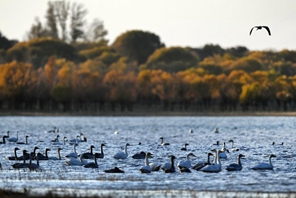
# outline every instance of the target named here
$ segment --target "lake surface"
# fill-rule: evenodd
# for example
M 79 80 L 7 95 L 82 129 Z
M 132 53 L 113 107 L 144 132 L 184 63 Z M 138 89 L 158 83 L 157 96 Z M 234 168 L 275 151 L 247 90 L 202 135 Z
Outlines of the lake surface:
M 33 193 L 38 193 L 50 191 L 62 194 L 91 195 L 101 195 L 141 197 L 173 197 L 177 195 L 184 196 L 211 197 L 231 195 L 246 197 L 258 196 L 257 192 L 266 193 L 269 197 L 282 195 L 291 197 L 295 197 L 296 187 L 296 117 L 290 117 L 15 117 L 1 117 L 0 127 L 1 137 L 10 131 L 10 137 L 16 136 L 16 131 L 19 131 L 19 141 L 25 141 L 25 136 L 29 134 L 28 145 L 21 145 L 10 143 L 0 145 L 1 152 L 0 157 L 3 169 L 0 175 L 0 189 L 11 189 L 17 191 L 28 190 Z M 218 173 L 206 173 L 199 171 L 191 170 L 191 173 L 177 173 L 167 174 L 162 171 L 145 174 L 140 173 L 139 169 L 144 163 L 143 159 L 139 160 L 133 159 L 132 155 L 141 151 L 150 151 L 155 156 L 148 161 L 163 164 L 170 161 L 168 156 L 172 154 L 177 157 L 175 166 L 179 160 L 184 160 L 187 154 L 192 152 L 198 157 L 191 157 L 192 165 L 206 160 L 207 154 L 211 149 L 222 148 L 223 145 L 215 146 L 215 142 L 226 143 L 227 148 L 231 148 L 230 138 L 234 141 L 234 145 L 240 151 L 227 153 L 227 159 L 221 159 L 222 171 Z M 98 159 L 99 169 L 87 169 L 82 166 L 66 166 L 64 156 L 73 152 L 73 146 L 68 144 L 62 145 L 52 145 L 51 141 L 59 134 L 61 143 L 64 136 L 69 140 L 74 138 L 82 132 L 87 138 L 87 142 L 82 142 L 76 147 L 77 153 L 88 152 L 91 145 L 95 145 L 94 152 L 100 152 L 100 144 L 105 142 L 104 152 L 106 156 L 102 159 Z M 36 151 L 43 153 L 46 148 L 50 148 L 49 156 L 57 156 L 57 147 L 62 148 L 62 160 L 50 160 L 40 161 L 41 171 L 30 171 L 26 169 L 16 170 L 10 166 L 16 162 L 5 159 L 9 156 L 13 156 L 13 151 L 15 147 L 21 148 L 17 155 L 22 155 L 21 150 L 25 149 L 31 152 L 36 145 L 40 149 Z M 250 168 L 262 162 L 268 162 L 268 154 L 274 154 L 278 157 L 272 159 L 274 170 L 258 171 Z M 246 156 L 242 161 L 243 171 L 229 172 L 224 168 L 229 164 L 235 163 L 240 152 Z M 122 150 L 126 142 L 131 145 L 127 149 L 129 155 L 127 159 L 118 160 L 113 158 L 114 154 Z M 126 172 L 122 174 L 110 174 L 103 171 L 115 167 L 116 165 Z M 160 137 L 164 137 L 164 142 L 169 142 L 170 146 L 160 146 Z M 59 129 L 59 133 L 47 133 L 55 127 Z M 179 150 L 185 143 L 189 144 L 186 151 Z M 215 127 L 219 127 L 219 133 L 214 133 Z M 194 133 L 188 133 L 191 128 Z

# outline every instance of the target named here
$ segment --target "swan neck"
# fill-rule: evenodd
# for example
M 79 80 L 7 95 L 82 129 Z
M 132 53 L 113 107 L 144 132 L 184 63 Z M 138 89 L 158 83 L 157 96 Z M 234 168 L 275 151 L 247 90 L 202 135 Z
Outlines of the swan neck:
M 127 145 L 125 145 L 125 154 L 127 154 Z
M 174 169 L 174 158 L 172 156 L 171 161 L 171 168 Z
M 17 150 L 15 149 L 14 151 L 15 161 L 17 161 Z
M 60 150 L 58 150 L 58 159 L 61 160 L 61 157 Z
M 103 154 L 103 145 L 101 145 L 101 154 Z
M 269 163 L 272 167 L 273 166 L 271 160 L 271 158 L 273 157 L 269 156 Z
M 149 166 L 148 157 L 147 153 L 145 157 L 145 165 L 148 166 Z

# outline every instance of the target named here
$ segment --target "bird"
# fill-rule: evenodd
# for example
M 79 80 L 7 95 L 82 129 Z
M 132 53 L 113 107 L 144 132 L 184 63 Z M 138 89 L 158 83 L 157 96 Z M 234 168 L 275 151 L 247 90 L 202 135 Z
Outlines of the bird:
M 214 130 L 214 133 L 219 133 L 219 128 L 217 126 Z
M 14 150 L 14 156 L 10 156 L 6 158 L 9 160 L 17 160 L 18 159 L 17 154 L 17 150 L 21 150 L 17 147 L 15 147 Z
M 36 158 L 37 163 L 36 164 L 32 162 L 32 152 L 30 156 L 29 154 L 30 158 L 29 156 L 29 163 L 28 167 L 32 172 L 32 170 L 36 170 L 40 168 L 39 161 L 39 159 L 38 154 L 42 154 L 41 153 L 37 153 Z
M 49 147 L 48 149 L 47 147 L 45 150 L 45 155 L 41 154 L 42 153 L 37 153 L 36 158 L 38 157 L 39 160 L 48 160 L 48 151 L 50 151 Z
M 15 169 L 24 168 L 28 168 L 29 164 L 25 162 L 27 161 L 24 161 L 27 159 L 23 158 L 23 163 L 16 163 L 11 166 Z M 23 156 L 26 156 L 26 154 L 30 155 L 27 153 L 27 150 L 23 150 Z
M 219 141 L 218 141 L 214 144 L 213 145 L 219 146 Z
M 199 171 L 204 167 L 211 164 L 210 161 L 210 156 L 213 155 L 210 151 L 207 155 L 207 161 L 205 162 L 200 162 L 196 164 L 193 166 L 192 165 L 192 169 Z
M 2 142 L 0 142 L 0 144 L 6 144 L 6 138 L 8 138 L 7 134 L 6 136 L 5 134 L 2 138 Z
M 59 132 L 59 129 L 56 127 L 53 128 L 55 129 L 49 130 L 48 129 L 47 133 L 55 133 Z
M 189 133 L 193 133 L 193 129 L 189 129 Z
M 106 170 L 103 171 L 106 173 L 124 173 L 124 171 L 117 167 L 114 167 L 114 168 Z
M 103 142 L 100 147 L 101 148 L 101 152 L 99 153 L 95 153 L 97 154 L 97 158 L 104 158 L 104 156 L 103 147 L 106 146 Z
M 58 148 L 58 157 L 51 156 L 47 158 L 49 159 L 47 160 L 61 160 L 61 156 L 60 152 L 62 149 L 63 148 Z
M 170 159 L 171 157 L 171 162 L 169 163 L 167 163 L 160 168 L 166 173 L 174 173 L 175 171 L 174 160 L 177 158 L 173 155 L 169 155 Z
M 133 159 L 145 159 L 146 153 L 144 151 L 140 151 L 142 152 L 137 153 L 132 156 Z
M 17 142 L 18 140 L 18 135 L 19 131 L 17 131 L 17 136 L 15 137 L 7 138 L 7 141 L 12 142 Z
M 94 148 L 96 147 L 93 145 L 91 145 L 90 148 L 90 152 L 83 153 L 83 158 L 86 159 L 93 159 L 94 158 L 93 149 Z
M 99 156 L 97 154 L 99 153 L 95 153 L 93 156 L 94 160 L 94 162 L 91 162 L 84 165 L 85 168 L 98 168 L 97 157 Z
M 251 169 L 256 170 L 273 170 L 273 166 L 271 161 L 271 157 L 272 158 L 277 156 L 273 154 L 270 154 L 269 157 L 269 163 L 261 163 L 251 168 Z
M 78 145 L 76 142 L 73 146 L 73 150 L 74 152 L 70 153 L 64 157 L 68 158 L 77 158 L 78 156 L 77 151 L 76 153 L 76 148 Z
M 86 165 L 88 162 L 85 160 L 83 160 L 83 155 L 82 153 L 78 159 L 76 158 L 66 158 L 66 162 L 65 160 L 66 165 L 71 166 L 79 166 Z
M 220 155 L 221 150 L 218 150 L 214 149 L 210 151 L 215 152 L 215 156 L 213 164 L 208 165 L 202 168 L 201 171 L 206 172 L 214 172 L 216 173 L 221 171 L 221 165 L 220 158 L 219 153 Z
M 139 169 L 141 173 L 151 173 L 152 169 L 149 165 L 149 163 L 148 158 L 152 158 L 153 156 L 150 152 L 146 152 L 148 153 L 145 153 L 145 165 L 140 167 L 140 169 Z
M 229 150 L 234 151 L 239 151 L 239 149 L 234 147 L 233 144 L 234 146 L 234 142 L 232 139 L 228 141 L 232 143 L 232 148 Z
M 185 142 L 184 147 L 180 148 L 180 150 L 185 151 L 187 150 L 187 146 L 190 144 L 186 143 Z
M 124 150 L 124 152 L 120 151 L 114 155 L 114 158 L 117 159 L 126 159 L 128 156 L 127 150 L 127 146 L 131 146 L 130 145 L 129 143 L 126 143 Z
M 237 164 L 235 163 L 233 163 L 227 166 L 226 169 L 226 170 L 231 171 L 240 171 L 242 170 L 242 166 L 240 158 L 241 159 L 245 157 L 245 155 L 241 154 L 239 154 L 237 158 Z
M 164 138 L 162 137 L 158 138 L 161 139 L 161 144 L 159 145 L 164 146 L 170 145 L 170 143 L 164 142 L 163 141 Z
M 189 153 L 188 155 L 187 153 L 186 160 L 179 161 L 177 165 L 177 166 L 179 169 L 186 168 L 188 169 L 191 168 L 191 162 L 189 158 L 190 158 L 190 156 L 196 157 L 193 153 Z
M 25 138 L 25 142 L 17 142 L 17 144 L 26 144 L 27 146 L 28 142 L 28 137 L 30 136 L 26 135 Z
M 271 32 L 268 26 L 254 26 L 250 31 L 250 36 L 254 28 L 256 28 L 256 30 L 262 30 L 260 29 L 265 28 L 267 31 L 269 35 L 270 36 L 271 36 Z

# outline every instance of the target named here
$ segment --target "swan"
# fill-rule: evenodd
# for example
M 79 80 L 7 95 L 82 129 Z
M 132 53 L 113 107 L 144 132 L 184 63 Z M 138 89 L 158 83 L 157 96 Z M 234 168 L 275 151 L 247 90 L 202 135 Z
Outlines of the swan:
M 86 136 L 82 133 L 80 133 L 80 138 L 79 142 L 87 142 L 87 140 Z
M 124 150 L 124 152 L 121 151 L 115 154 L 114 157 L 116 159 L 126 159 L 128 156 L 127 150 L 127 146 L 131 146 L 130 145 L 129 143 L 126 143 Z
M 148 159 L 149 157 L 151 158 L 153 157 L 151 153 L 150 152 L 146 152 L 148 153 L 145 153 L 145 165 L 140 167 L 140 169 L 139 169 L 141 173 L 151 173 L 152 169 L 149 165 Z
M 239 154 L 237 158 L 237 164 L 235 163 L 233 163 L 227 166 L 226 169 L 226 170 L 231 171 L 240 171 L 242 170 L 242 166 L 240 158 L 241 159 L 245 157 L 245 155 L 241 154 Z
M 2 138 L 2 142 L 0 142 L 0 144 L 6 144 L 6 140 L 5 139 L 9 137 L 6 135 L 5 134 Z
M 186 143 L 185 142 L 184 147 L 180 148 L 180 150 L 186 151 L 187 150 L 187 146 L 190 144 Z
M 28 142 L 28 137 L 30 136 L 26 135 L 25 138 L 25 142 L 17 142 L 17 144 L 26 144 L 27 146 Z
M 19 131 L 17 131 L 17 136 L 15 137 L 7 138 L 7 141 L 12 142 L 17 142 L 18 140 L 18 135 Z
M 101 152 L 99 153 L 95 153 L 97 154 L 97 158 L 104 158 L 104 156 L 103 147 L 106 146 L 103 142 L 101 145 Z
M 11 156 L 7 157 L 7 160 L 17 160 L 18 159 L 17 154 L 17 150 L 21 150 L 19 148 L 15 147 L 14 150 L 14 156 Z
M 146 155 L 147 154 L 143 151 L 142 151 L 138 153 L 137 153 L 132 156 L 133 159 L 145 159 Z
M 177 165 L 177 166 L 179 169 L 186 168 L 188 169 L 191 168 L 191 162 L 189 158 L 190 158 L 190 156 L 196 157 L 193 153 L 189 153 L 188 155 L 187 153 L 186 160 L 179 161 Z
M 229 153 L 229 151 L 226 147 L 226 143 L 224 141 L 223 146 L 220 151 L 221 151 L 219 154 L 220 158 L 222 158 L 226 159 L 227 157 L 226 151 L 227 152 Z
M 47 147 L 45 150 L 45 155 L 41 154 L 42 153 L 37 153 L 36 158 L 38 157 L 39 160 L 48 160 L 48 151 L 50 151 L 49 147 L 48 149 Z
M 54 140 L 51 140 L 51 143 L 59 142 L 59 138 L 60 136 L 58 134 Z
M 213 145 L 219 146 L 219 141 L 218 141 L 214 144 Z
M 16 163 L 11 166 L 16 169 L 23 168 L 28 168 L 29 164 L 28 165 L 25 161 L 25 157 L 23 160 L 23 163 Z M 23 150 L 23 156 L 26 156 L 26 154 L 29 155 L 27 152 L 27 150 Z
M 58 148 L 58 157 L 51 157 L 53 156 L 49 157 L 48 156 L 48 160 L 61 160 L 61 156 L 60 152 L 62 149 L 63 148 Z
M 214 133 L 219 133 L 219 128 L 216 127 L 214 130 Z
M 115 167 L 112 169 L 104 170 L 105 173 L 124 173 L 124 171 L 117 167 Z
M 161 139 L 161 144 L 159 145 L 164 146 L 170 145 L 170 143 L 164 142 L 163 141 L 164 138 L 162 137 L 158 138 Z
M 93 148 L 95 148 L 95 146 L 91 145 L 90 148 L 90 152 L 83 153 L 83 158 L 86 159 L 94 159 Z
M 83 160 L 83 155 L 82 153 L 78 159 L 76 158 L 66 158 L 66 162 L 65 160 L 66 165 L 71 166 L 79 166 L 86 165 L 88 162 L 85 160 Z
M 194 132 L 193 131 L 192 129 L 189 129 L 189 132 L 190 134 Z
M 63 138 L 63 142 L 61 143 L 60 141 L 56 141 L 52 142 L 52 145 L 65 145 L 65 144 L 67 140 L 66 141 L 67 137 L 65 135 Z
M 201 171 L 206 172 L 214 172 L 216 173 L 221 171 L 221 166 L 220 157 L 219 153 L 220 155 L 221 150 L 218 150 L 214 149 L 210 151 L 215 152 L 215 156 L 213 164 L 208 165 L 202 168 Z
M 73 151 L 75 151 L 65 156 L 67 158 L 77 158 L 78 156 L 76 150 L 76 148 L 78 145 L 76 142 L 73 146 Z
M 29 163 L 28 168 L 31 170 L 35 170 L 39 169 L 40 165 L 39 167 L 39 159 L 38 154 L 42 154 L 41 153 L 37 153 L 36 158 L 37 164 L 33 163 L 32 162 L 32 152 L 29 159 Z
M 34 157 L 35 159 L 36 154 L 36 150 L 40 148 L 36 146 L 36 148 L 35 146 L 33 152 L 29 154 L 30 153 L 27 153 L 24 155 L 17 158 L 17 160 L 25 160 L 23 159 L 28 160 L 30 157 L 31 154 L 33 159 Z
M 170 167 L 166 167 L 166 166 L 161 167 L 162 170 L 166 173 L 174 173 L 175 172 L 174 161 L 176 158 L 174 155 L 171 155 L 169 156 L 171 159 Z
M 93 157 L 94 157 L 94 162 L 87 163 L 87 164 L 83 166 L 86 168 L 98 168 L 97 157 L 99 156 L 97 154 L 99 153 L 95 153 Z
M 204 167 L 211 164 L 210 161 L 210 156 L 213 155 L 213 154 L 209 152 L 207 155 L 207 161 L 205 162 L 198 163 L 193 166 L 192 169 L 199 171 Z
M 77 135 L 75 139 L 70 140 L 69 143 L 71 145 L 77 144 L 81 141 L 79 141 L 80 135 Z
M 271 154 L 269 156 L 269 163 L 261 163 L 251 168 L 254 170 L 273 170 L 273 166 L 271 162 L 271 158 L 273 157 L 277 157 L 275 156 L 277 155 Z
M 10 136 L 10 131 L 7 131 L 7 138 L 11 137 Z
M 228 141 L 232 143 L 232 148 L 229 150 L 234 151 L 239 151 L 239 149 L 234 147 L 233 144 L 234 146 L 234 142 L 232 139 Z
M 58 133 L 59 131 L 60 130 L 56 127 L 53 127 L 55 128 L 46 132 L 49 133 Z

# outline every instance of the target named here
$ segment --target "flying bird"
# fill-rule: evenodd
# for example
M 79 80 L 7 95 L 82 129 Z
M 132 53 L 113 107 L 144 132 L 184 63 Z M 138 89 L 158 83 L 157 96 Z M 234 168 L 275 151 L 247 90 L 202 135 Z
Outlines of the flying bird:
M 254 26 L 250 31 L 250 36 L 254 28 L 256 28 L 256 30 L 262 30 L 260 29 L 265 28 L 267 31 L 270 37 L 271 35 L 271 34 L 270 30 L 268 26 Z

